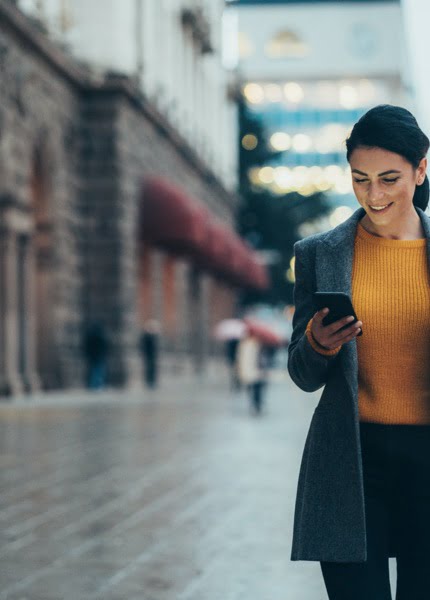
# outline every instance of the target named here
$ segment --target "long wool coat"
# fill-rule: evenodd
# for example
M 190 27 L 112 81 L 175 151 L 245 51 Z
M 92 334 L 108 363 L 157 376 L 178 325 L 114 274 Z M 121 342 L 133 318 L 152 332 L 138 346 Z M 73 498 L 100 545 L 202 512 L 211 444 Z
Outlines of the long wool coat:
M 315 312 L 311 295 L 314 291 L 351 293 L 351 283 L 355 235 L 358 222 L 366 213 L 361 207 L 346 221 L 330 231 L 305 238 L 295 244 L 295 310 L 292 339 L 289 348 L 288 370 L 294 382 L 304 391 L 313 392 L 324 387 L 319 403 L 314 412 L 305 444 L 300 471 L 296 501 L 292 552 L 291 559 L 342 562 L 362 562 L 366 560 L 366 532 L 362 466 L 359 429 L 358 400 L 358 365 L 356 339 L 344 344 L 336 357 L 326 357 L 313 350 L 305 335 L 305 327 Z M 427 257 L 430 266 L 430 220 L 423 211 L 417 208 L 427 239 Z

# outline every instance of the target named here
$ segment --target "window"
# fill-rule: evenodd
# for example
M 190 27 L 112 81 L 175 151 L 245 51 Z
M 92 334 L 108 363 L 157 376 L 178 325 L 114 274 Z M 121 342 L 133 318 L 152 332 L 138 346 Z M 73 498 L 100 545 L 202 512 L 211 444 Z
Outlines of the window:
M 270 40 L 266 43 L 265 50 L 266 55 L 270 58 L 276 59 L 291 58 L 302 58 L 310 54 L 310 47 L 294 32 L 287 30 L 283 31 L 279 32 Z

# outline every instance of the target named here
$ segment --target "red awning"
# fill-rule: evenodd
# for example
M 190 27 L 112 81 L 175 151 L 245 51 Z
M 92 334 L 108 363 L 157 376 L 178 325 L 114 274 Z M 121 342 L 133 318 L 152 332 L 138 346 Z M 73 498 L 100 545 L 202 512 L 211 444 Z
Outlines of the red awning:
M 231 230 L 229 230 L 226 237 L 226 240 L 228 256 L 225 266 L 227 279 L 234 285 L 241 287 L 243 286 L 243 281 L 244 271 L 246 267 L 245 255 L 239 237 Z
M 170 251 L 180 254 L 198 254 L 203 251 L 206 245 L 208 214 L 206 209 L 184 193 L 180 189 L 161 178 L 155 177 L 146 180 L 142 192 L 141 223 L 141 231 L 143 238 Z
M 210 218 L 207 223 L 206 240 L 205 248 L 200 258 L 199 263 L 201 267 L 213 273 L 221 276 L 228 270 L 229 252 L 229 247 L 228 243 L 229 231 L 227 227 L 220 221 L 214 218 Z
M 231 229 L 216 218 L 211 216 L 205 207 L 176 186 L 160 177 L 146 178 L 142 191 L 142 201 L 140 217 L 140 231 L 143 239 L 176 254 L 189 256 L 196 265 L 237 286 L 264 290 L 268 287 L 268 278 L 264 266 L 259 263 L 253 250 Z
M 236 260 L 233 264 L 237 284 L 243 287 L 247 287 L 255 289 L 266 290 L 269 286 L 269 281 L 267 272 L 265 268 L 259 261 L 254 250 L 239 237 L 235 235 L 234 246 L 232 250 Z

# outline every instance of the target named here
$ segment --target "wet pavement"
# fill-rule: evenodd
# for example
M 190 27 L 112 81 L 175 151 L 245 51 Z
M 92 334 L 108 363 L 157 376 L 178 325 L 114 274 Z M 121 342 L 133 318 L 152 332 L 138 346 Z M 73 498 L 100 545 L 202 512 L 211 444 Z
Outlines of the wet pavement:
M 303 394 L 287 380 L 273 383 L 267 396 L 267 409 L 260 418 L 251 414 L 244 394 L 231 394 L 223 384 L 173 384 L 155 393 L 97 394 L 89 399 L 79 394 L 36 400 L 33 406 L 27 401 L 0 405 L 0 600 L 326 600 L 318 563 L 290 562 L 292 521 L 298 470 L 305 435 L 318 394 Z

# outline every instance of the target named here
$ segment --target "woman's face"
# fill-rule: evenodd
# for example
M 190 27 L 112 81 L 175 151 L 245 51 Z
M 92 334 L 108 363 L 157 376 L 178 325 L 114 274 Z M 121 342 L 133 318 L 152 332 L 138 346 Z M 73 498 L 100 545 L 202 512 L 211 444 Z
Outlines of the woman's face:
M 423 158 L 417 170 L 401 155 L 380 148 L 358 147 L 353 152 L 350 158 L 350 165 L 352 174 L 353 188 L 358 201 L 364 209 L 370 220 L 375 226 L 395 225 L 410 216 L 413 205 L 412 201 L 416 186 L 424 181 L 427 159 Z

